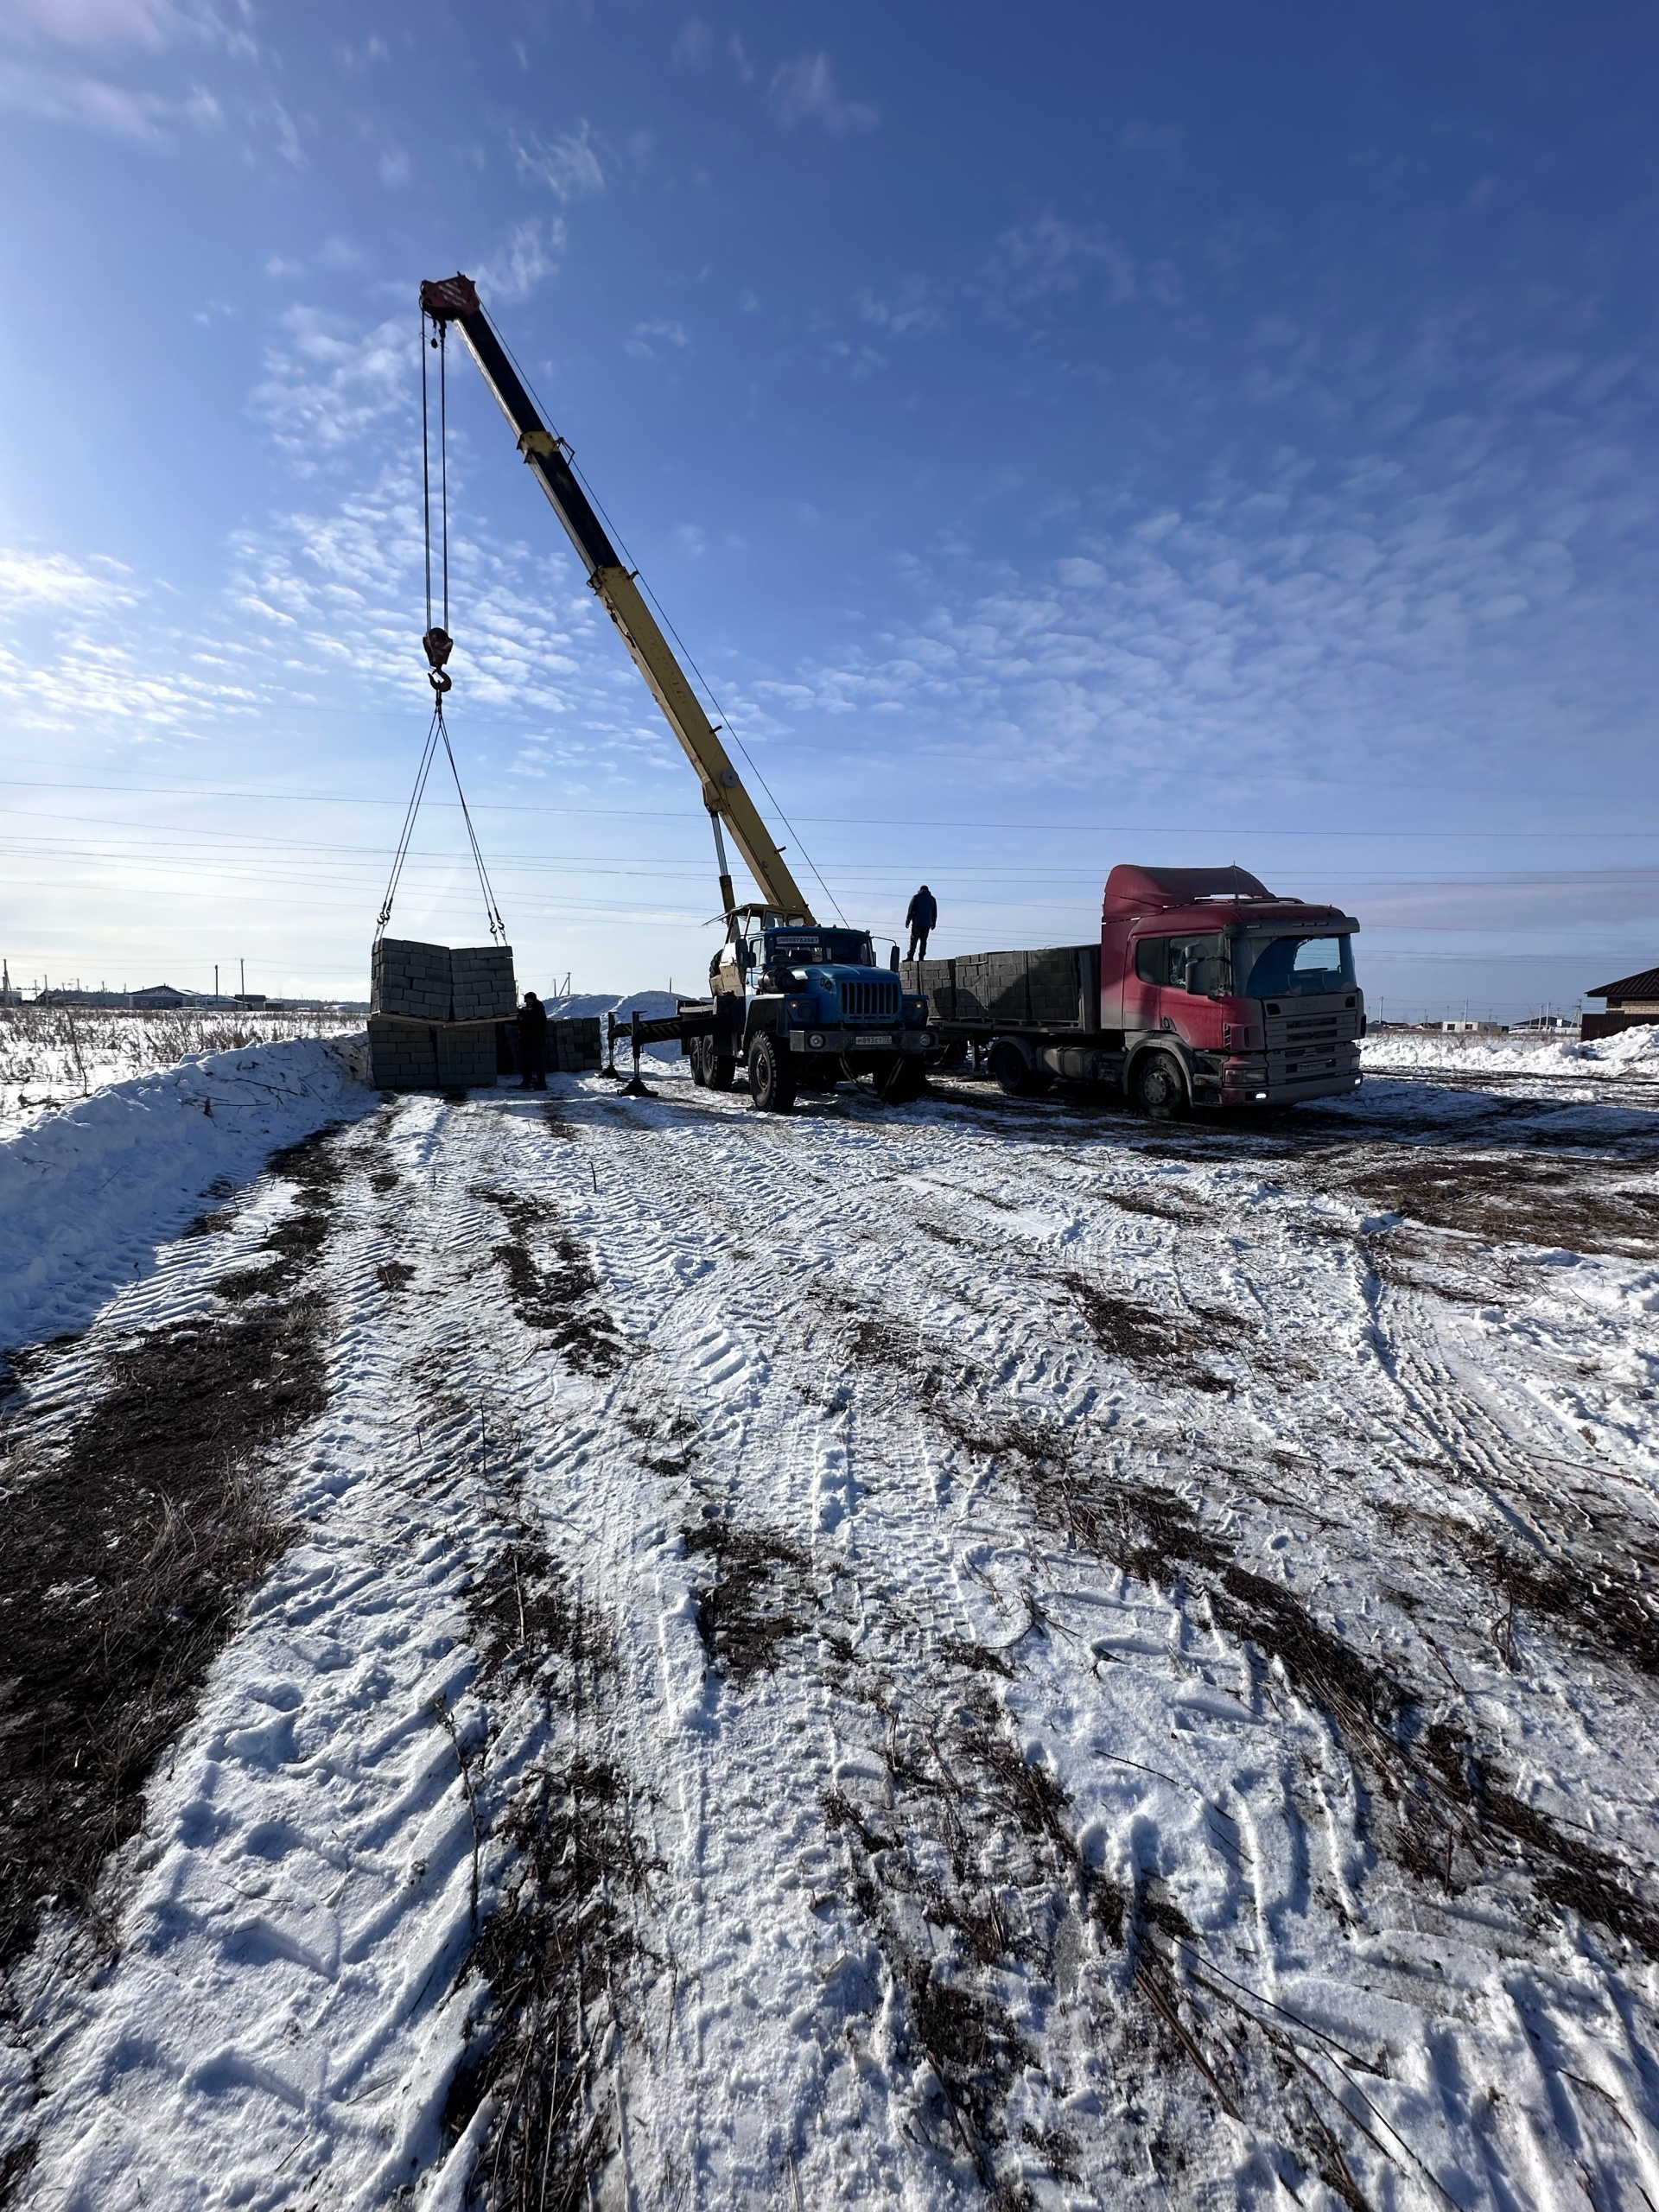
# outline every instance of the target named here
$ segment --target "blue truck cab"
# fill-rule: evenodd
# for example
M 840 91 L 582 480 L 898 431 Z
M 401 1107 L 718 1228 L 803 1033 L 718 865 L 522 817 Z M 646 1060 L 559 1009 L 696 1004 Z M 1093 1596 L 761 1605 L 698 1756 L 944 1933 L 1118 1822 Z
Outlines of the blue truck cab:
M 753 1100 L 762 1110 L 787 1111 L 799 1090 L 831 1090 L 841 1081 L 870 1075 L 879 1095 L 889 1103 L 907 1103 L 920 1093 L 930 1039 L 926 995 L 906 992 L 896 971 L 877 964 L 870 937 L 862 931 L 783 917 L 769 907 L 744 907 L 733 913 L 730 932 L 709 966 L 712 1032 L 687 1040 L 694 1081 L 715 1088 L 729 1088 L 739 1065 L 747 1066 Z

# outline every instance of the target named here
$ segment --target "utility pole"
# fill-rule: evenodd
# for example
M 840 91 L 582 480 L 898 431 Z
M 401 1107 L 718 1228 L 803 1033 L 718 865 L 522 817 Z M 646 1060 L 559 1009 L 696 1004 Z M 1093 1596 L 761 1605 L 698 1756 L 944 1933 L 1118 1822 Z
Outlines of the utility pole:
M 245 959 L 239 959 L 240 985 L 240 995 L 245 1000 Z
M 214 975 L 213 995 L 216 1001 L 219 995 L 219 963 L 214 963 Z

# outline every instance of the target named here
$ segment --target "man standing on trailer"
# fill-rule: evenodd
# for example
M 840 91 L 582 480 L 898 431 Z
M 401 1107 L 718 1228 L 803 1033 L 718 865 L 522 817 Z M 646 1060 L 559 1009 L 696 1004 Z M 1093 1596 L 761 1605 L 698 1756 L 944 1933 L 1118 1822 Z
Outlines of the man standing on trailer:
M 906 911 L 906 920 L 911 931 L 908 960 L 912 961 L 925 957 L 929 936 L 938 923 L 938 903 L 925 882 L 913 896 Z
M 546 1091 L 545 1062 L 548 1019 L 545 1007 L 534 992 L 526 990 L 518 1020 L 522 1089 Z

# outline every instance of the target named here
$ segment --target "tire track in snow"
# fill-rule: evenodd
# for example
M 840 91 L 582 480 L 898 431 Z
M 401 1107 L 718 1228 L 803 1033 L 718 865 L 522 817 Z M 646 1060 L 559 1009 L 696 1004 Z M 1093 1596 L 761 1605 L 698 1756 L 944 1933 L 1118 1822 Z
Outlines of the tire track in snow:
M 611 1700 L 584 1700 L 580 1741 L 633 1779 L 658 1860 L 626 1986 L 594 2002 L 599 2119 L 614 2093 L 620 2146 L 604 2190 L 645 2203 L 978 2202 L 987 2192 L 948 2110 L 954 2094 L 1003 2183 L 1046 2207 L 1225 2190 L 1245 2202 L 1295 2180 L 1305 2202 L 1333 2202 L 1345 2187 L 1320 2126 L 1379 2204 L 1433 2200 L 1389 2126 L 1472 2204 L 1567 2202 L 1584 2161 L 1608 2202 L 1655 2171 L 1642 1985 L 1596 1943 L 1413 1886 L 1374 1859 L 1338 1733 L 1180 1586 L 1141 1581 L 1055 1539 L 1019 1483 L 933 1419 L 951 1395 L 1084 1435 L 1124 1478 L 1179 1491 L 1228 1541 L 1303 1585 L 1365 1649 L 1408 1630 L 1369 1607 L 1406 1544 L 1361 1556 L 1376 1492 L 1266 1509 L 1248 1490 L 1282 1440 L 1313 1470 L 1387 1446 L 1392 1484 L 1410 1475 L 1394 1386 L 1353 1355 L 1367 1319 L 1360 1270 L 1336 1247 L 1306 1267 L 1286 1226 L 1297 1205 L 1218 1147 L 1173 1163 L 1107 1119 L 1072 1129 L 930 1108 L 887 1119 L 855 1106 L 772 1124 L 731 1101 L 631 1107 L 592 1085 L 562 1086 L 569 1142 L 516 1101 L 405 1109 L 392 1213 L 355 1198 L 333 1402 L 302 1484 L 315 1585 L 276 1586 L 181 1751 L 129 1923 L 143 1931 L 168 1877 L 197 1918 L 157 1951 L 146 1934 L 54 2058 L 53 2200 L 119 2203 L 124 2158 L 154 2202 L 302 2202 L 314 2180 L 332 2202 L 454 2202 L 478 2135 L 446 2151 L 442 2107 L 480 1993 L 445 1986 L 471 1942 L 472 1823 L 433 1690 L 501 1791 L 578 1728 L 480 1687 L 469 1604 L 509 1496 L 616 1643 Z M 1062 1277 L 1096 1265 L 1173 1313 L 1249 1303 L 1319 1363 L 1312 1377 L 1232 1366 L 1233 1400 L 1140 1373 L 1094 1345 Z M 629 1361 L 611 1376 L 574 1375 L 513 1313 L 485 1186 L 520 1192 L 590 1248 Z M 683 1543 L 709 1510 L 808 1558 L 804 1575 L 761 1577 L 753 1600 L 789 1617 L 775 1671 L 727 1681 L 706 1665 L 694 1592 L 714 1569 Z M 1035 2055 L 977 2118 L 944 2016 L 1018 2037 Z M 1592 1705 L 1565 1731 L 1538 1702 L 1537 1726 L 1566 1772 L 1602 1773 L 1612 1714 Z M 971 1963 L 972 1929 L 927 1918 L 929 1869 L 952 1913 L 1000 1916 L 1020 1942 Z M 214 1726 L 224 1734 L 207 1804 L 226 1825 L 194 1840 L 175 1822 Z M 910 1826 L 888 1872 L 823 1802 L 836 1792 L 870 1828 L 893 1810 Z M 1101 1182 L 1162 1205 L 1185 1187 L 1211 1223 L 1183 1226 L 1090 1199 Z M 1182 2034 L 1227 2082 L 1226 2037 L 1243 2038 L 1244 2124 L 1227 2119 Z M 221 2072 L 180 2070 L 191 2019 L 221 2018 Z M 499 1433 L 506 1492 L 483 1478 L 471 1422 L 480 1402 Z M 302 1837 L 261 1866 L 250 1841 L 266 1816 Z M 965 1807 L 961 1877 L 940 1813 L 957 1789 Z M 1324 2035 L 1390 2070 L 1345 2080 Z M 1216 1973 L 1246 1986 L 1258 2025 L 1238 2021 Z M 72 2145 L 73 2080 L 94 2126 Z M 416 1272 L 394 1293 L 377 1270 L 398 1259 Z M 486 1910 L 507 1866 L 486 1850 Z M 252 1682 L 302 1696 L 260 1707 Z

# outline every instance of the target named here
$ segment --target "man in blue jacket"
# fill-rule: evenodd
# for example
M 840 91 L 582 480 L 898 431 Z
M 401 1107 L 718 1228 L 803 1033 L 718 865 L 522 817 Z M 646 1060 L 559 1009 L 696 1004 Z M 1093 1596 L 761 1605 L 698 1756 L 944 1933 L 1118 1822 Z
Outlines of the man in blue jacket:
M 912 961 L 925 957 L 929 935 L 937 925 L 938 914 L 937 901 L 925 882 L 912 898 L 906 911 L 906 920 L 911 931 L 908 960 Z

